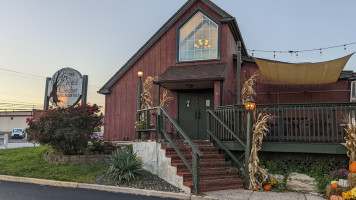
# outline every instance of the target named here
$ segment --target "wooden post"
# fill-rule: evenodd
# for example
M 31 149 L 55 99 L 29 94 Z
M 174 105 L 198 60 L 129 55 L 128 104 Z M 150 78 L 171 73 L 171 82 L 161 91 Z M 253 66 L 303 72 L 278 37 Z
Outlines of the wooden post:
M 48 110 L 49 106 L 49 100 L 48 93 L 49 81 L 51 81 L 51 78 L 47 77 L 46 79 L 45 94 L 44 101 L 44 105 L 43 110 Z
M 161 131 L 160 126 L 160 121 L 161 109 L 157 109 L 156 122 L 156 141 L 162 139 Z M 160 105 L 160 84 L 157 84 L 157 107 L 161 106 Z
M 251 152 L 252 140 L 252 111 L 248 110 L 250 111 L 247 111 L 247 118 L 246 135 L 246 139 L 245 156 L 245 172 L 246 176 L 245 183 L 248 187 L 250 182 L 249 175 L 249 160 Z
M 88 83 L 88 75 L 83 75 L 82 86 L 82 104 L 86 104 L 87 103 L 87 99 Z
M 193 150 L 192 151 L 192 163 L 193 175 L 192 173 L 193 179 L 193 194 L 199 194 L 200 192 L 200 168 L 199 159 L 200 159 L 198 154 Z

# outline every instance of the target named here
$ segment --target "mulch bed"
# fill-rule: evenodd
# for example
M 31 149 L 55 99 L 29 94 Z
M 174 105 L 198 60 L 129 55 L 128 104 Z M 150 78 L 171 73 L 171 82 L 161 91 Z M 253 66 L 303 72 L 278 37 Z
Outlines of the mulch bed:
M 99 177 L 95 182 L 95 184 L 108 185 L 114 186 L 127 187 L 141 189 L 156 190 L 160 191 L 173 192 L 178 192 L 176 193 L 183 192 L 180 189 L 172 185 L 155 175 L 147 171 L 146 172 L 143 176 L 138 179 L 128 182 L 118 182 L 112 179 L 110 175 L 109 174 L 105 174 Z

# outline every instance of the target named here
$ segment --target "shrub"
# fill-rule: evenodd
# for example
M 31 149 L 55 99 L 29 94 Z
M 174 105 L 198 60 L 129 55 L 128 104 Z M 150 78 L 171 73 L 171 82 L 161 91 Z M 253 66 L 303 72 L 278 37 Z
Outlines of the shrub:
M 110 156 L 108 173 L 112 175 L 113 178 L 117 181 L 126 181 L 128 182 L 137 178 L 144 173 L 142 166 L 142 161 L 138 158 L 137 158 L 136 154 L 129 150 L 123 149 L 117 149 L 117 150 L 113 152 L 111 156 Z
M 58 108 L 45 111 L 39 119 L 27 119 L 28 125 L 27 132 L 29 141 L 38 143 L 42 145 L 49 145 L 55 152 L 68 155 L 73 154 L 82 154 L 87 150 L 88 144 L 88 140 L 96 141 L 92 139 L 92 135 L 101 125 L 101 119 L 99 107 L 95 104 L 92 106 L 86 104 L 64 108 Z

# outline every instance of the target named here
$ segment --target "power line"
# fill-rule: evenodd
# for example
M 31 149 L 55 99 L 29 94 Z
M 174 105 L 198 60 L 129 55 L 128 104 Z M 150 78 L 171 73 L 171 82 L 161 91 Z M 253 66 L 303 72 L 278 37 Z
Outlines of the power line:
M 14 73 L 22 74 L 32 76 L 43 78 L 47 78 L 46 77 L 39 75 L 30 74 L 16 71 L 7 69 L 0 67 L 0 70 L 6 71 Z
M 39 77 L 44 79 L 36 79 L 38 80 L 42 80 L 47 78 L 47 77 L 39 75 L 37 75 L 26 73 L 16 71 L 7 69 L 0 67 L 0 71 L 1 70 L 14 73 L 25 75 L 30 76 Z M 6 74 L 9 75 L 22 77 L 29 78 L 31 77 L 22 76 L 13 74 Z M 87 85 L 90 87 L 100 88 L 102 87 L 91 85 Z

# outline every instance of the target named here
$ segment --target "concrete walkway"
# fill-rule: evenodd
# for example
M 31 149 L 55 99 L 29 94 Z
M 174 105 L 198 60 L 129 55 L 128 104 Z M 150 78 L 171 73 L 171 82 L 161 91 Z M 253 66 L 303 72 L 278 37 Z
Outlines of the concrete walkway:
M 275 199 L 282 200 L 324 200 L 324 198 L 323 197 L 307 194 L 292 192 L 263 192 L 259 191 L 243 190 L 225 190 L 223 191 L 210 192 L 204 193 L 208 196 L 214 199 L 225 200 L 277 200 Z

